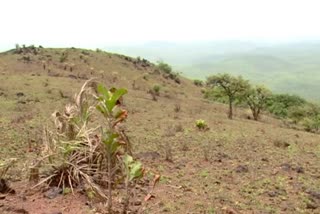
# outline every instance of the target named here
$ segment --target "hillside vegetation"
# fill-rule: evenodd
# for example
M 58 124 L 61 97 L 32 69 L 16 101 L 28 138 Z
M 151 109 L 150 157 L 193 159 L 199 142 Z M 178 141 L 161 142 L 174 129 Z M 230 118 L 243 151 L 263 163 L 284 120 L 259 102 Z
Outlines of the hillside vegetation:
M 240 75 L 254 82 L 267 85 L 273 92 L 283 93 L 296 94 L 312 101 L 316 101 L 320 100 L 320 96 L 318 92 L 320 89 L 318 82 L 320 81 L 319 76 L 320 65 L 319 61 L 320 51 L 320 45 L 318 41 L 310 42 L 300 42 L 285 44 L 267 44 L 260 42 L 251 42 L 229 41 L 211 42 L 206 42 L 172 43 L 156 42 L 124 47 L 118 46 L 109 48 L 115 52 L 119 51 L 134 56 L 143 56 L 153 61 L 161 59 L 167 61 L 189 78 L 203 79 L 212 74 L 226 72 L 235 75 Z
M 146 173 L 140 180 L 132 183 L 132 194 L 128 211 L 144 213 L 311 213 L 320 213 L 320 139 L 319 135 L 299 130 L 289 129 L 285 123 L 269 113 L 262 111 L 258 121 L 252 119 L 250 110 L 246 105 L 233 109 L 233 121 L 227 118 L 228 108 L 225 104 L 203 98 L 203 86 L 179 75 L 164 62 L 154 64 L 144 59 L 109 53 L 99 50 L 93 51 L 74 48 L 54 49 L 30 46 L 17 48 L 0 54 L 0 163 L 4 163 L 15 158 L 11 167 L 0 178 L 7 180 L 16 193 L 0 196 L 0 213 L 106 213 L 108 200 L 101 198 L 87 190 L 87 186 L 77 185 L 73 194 L 65 186 L 57 195 L 47 195 L 53 188 L 43 184 L 34 189 L 30 181 L 30 168 L 44 153 L 43 127 L 54 131 L 52 114 L 56 111 L 62 111 L 66 103 L 73 103 L 74 94 L 79 92 L 83 84 L 91 78 L 105 86 L 105 98 L 114 93 L 112 87 L 127 89 L 128 93 L 123 95 L 121 105 L 127 112 L 126 120 L 121 121 L 121 127 L 132 144 L 132 157 L 142 163 Z M 116 211 L 125 204 L 126 199 L 122 195 L 125 188 L 119 180 L 113 183 L 113 207 Z M 40 178 L 48 177 L 48 169 L 45 164 L 39 167 Z M 95 124 L 101 121 L 107 114 L 102 112 L 103 116 L 94 115 L 88 122 Z M 106 184 L 98 183 L 99 187 L 107 194 L 107 188 L 102 188 Z M 154 181 L 154 175 L 160 175 L 159 182 Z M 98 140 L 100 136 L 92 138 Z M 99 99 L 104 102 L 108 99 Z

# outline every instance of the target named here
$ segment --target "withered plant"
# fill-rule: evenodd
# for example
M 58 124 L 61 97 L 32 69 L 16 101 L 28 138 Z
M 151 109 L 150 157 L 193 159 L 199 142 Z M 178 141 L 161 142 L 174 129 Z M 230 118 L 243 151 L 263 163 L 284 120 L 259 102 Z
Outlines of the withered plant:
M 107 209 L 110 214 L 112 211 L 112 191 L 116 188 L 116 184 L 125 183 L 127 195 L 124 210 L 128 209 L 130 193 L 130 188 L 133 184 L 133 181 L 142 177 L 143 173 L 142 164 L 133 160 L 128 139 L 123 131 L 119 127 L 127 117 L 127 111 L 123 109 L 121 104 L 123 95 L 127 93 L 127 89 L 119 89 L 113 88 L 109 90 L 104 86 L 89 79 L 82 87 L 79 93 L 75 95 L 73 103 L 66 105 L 63 114 L 57 111 L 52 115 L 54 119 L 56 131 L 45 130 L 43 140 L 45 146 L 42 151 L 42 157 L 39 162 L 50 168 L 48 176 L 37 184 L 39 185 L 46 182 L 50 185 L 64 188 L 69 187 L 73 193 L 75 187 L 78 187 L 84 184 L 89 187 L 91 192 L 103 199 L 107 200 Z M 107 180 L 107 192 L 100 184 L 105 180 Z

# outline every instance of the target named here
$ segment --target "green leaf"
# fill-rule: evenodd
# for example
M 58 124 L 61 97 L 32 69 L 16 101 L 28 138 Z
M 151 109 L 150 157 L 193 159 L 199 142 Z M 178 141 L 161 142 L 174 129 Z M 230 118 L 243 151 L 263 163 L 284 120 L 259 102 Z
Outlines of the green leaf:
M 100 84 L 99 84 L 97 88 L 97 90 L 101 96 L 102 95 L 107 101 L 110 97 L 109 94 L 110 96 L 109 92 L 104 85 Z
M 106 104 L 109 111 L 111 112 L 114 107 L 115 107 L 116 103 L 123 95 L 127 93 L 127 90 L 125 89 L 117 89 L 112 95 L 110 99 L 111 100 L 108 100 Z
M 105 133 L 104 137 L 103 142 L 106 146 L 107 152 L 111 153 L 109 154 L 114 154 L 118 149 L 120 145 L 118 141 L 116 140 L 119 135 L 114 133 L 111 134 Z
M 122 88 L 121 89 L 117 89 L 114 94 L 113 94 L 111 99 L 112 99 L 113 102 L 115 102 L 121 98 L 121 97 L 127 93 L 127 90 Z
M 131 180 L 136 179 L 142 177 L 143 174 L 142 169 L 142 164 L 140 162 L 139 162 L 132 163 L 132 167 L 131 165 L 129 180 Z
M 132 156 L 131 156 L 127 154 L 126 154 L 123 159 L 126 166 L 129 167 L 130 163 L 134 162 L 133 161 L 133 160 Z
M 105 110 L 104 106 L 103 106 L 100 104 L 99 106 L 99 103 L 96 107 L 97 110 L 101 112 L 101 113 L 105 115 L 106 113 L 106 108 Z

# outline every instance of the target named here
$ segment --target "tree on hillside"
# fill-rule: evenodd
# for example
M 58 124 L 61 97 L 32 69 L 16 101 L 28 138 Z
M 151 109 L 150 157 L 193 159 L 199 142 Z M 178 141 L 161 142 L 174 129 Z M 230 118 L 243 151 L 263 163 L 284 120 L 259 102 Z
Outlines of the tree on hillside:
M 210 87 L 218 87 L 223 90 L 222 91 L 228 98 L 229 107 L 228 118 L 232 120 L 233 114 L 233 103 L 236 98 L 236 97 L 241 95 L 246 91 L 247 91 L 249 87 L 249 83 L 248 80 L 244 80 L 241 76 L 235 77 L 228 74 L 216 74 L 218 75 L 214 75 L 207 77 L 207 85 Z
M 267 101 L 271 95 L 271 91 L 262 86 L 256 86 L 248 89 L 245 94 L 245 100 L 252 112 L 252 113 L 254 120 L 258 120 L 259 116 L 261 112 L 266 106 Z

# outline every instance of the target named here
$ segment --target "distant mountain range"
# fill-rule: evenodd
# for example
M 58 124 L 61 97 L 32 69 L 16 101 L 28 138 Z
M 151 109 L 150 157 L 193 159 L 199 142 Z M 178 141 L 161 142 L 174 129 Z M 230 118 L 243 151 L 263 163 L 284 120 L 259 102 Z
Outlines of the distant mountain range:
M 320 97 L 320 42 L 316 41 L 306 41 L 290 43 L 274 43 L 252 42 L 228 41 L 202 42 L 167 42 L 158 41 L 131 45 L 110 46 L 103 48 L 108 51 L 120 53 L 137 57 L 138 56 L 154 61 L 162 60 L 172 65 L 174 69 L 180 72 L 185 76 L 196 79 L 205 79 L 206 76 L 221 72 L 226 72 L 237 75 L 241 75 L 255 83 L 260 84 L 264 84 L 275 92 L 284 93 L 297 94 L 310 100 L 319 101 Z

